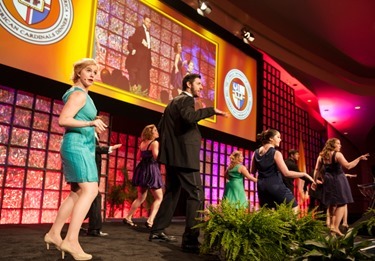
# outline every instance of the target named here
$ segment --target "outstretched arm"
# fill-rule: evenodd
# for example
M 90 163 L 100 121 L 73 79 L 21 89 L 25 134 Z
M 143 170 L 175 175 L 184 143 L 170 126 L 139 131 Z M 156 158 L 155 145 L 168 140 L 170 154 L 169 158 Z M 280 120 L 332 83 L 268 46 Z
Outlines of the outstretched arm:
M 344 156 L 341 152 L 337 152 L 336 154 L 336 158 L 339 163 L 344 167 L 349 170 L 350 169 L 354 168 L 361 160 L 367 160 L 367 159 L 370 155 L 369 153 L 362 155 L 354 160 L 350 162 L 347 161 Z
M 294 178 L 299 178 L 304 177 L 311 181 L 313 184 L 314 182 L 314 180 L 307 173 L 301 172 L 292 171 L 288 170 L 288 169 L 283 159 L 282 155 L 280 151 L 276 151 L 275 154 L 274 158 L 277 166 L 279 170 L 285 177 Z
M 247 169 L 243 164 L 239 169 L 238 171 L 244 176 L 250 180 L 254 182 L 257 182 L 258 181 L 257 178 L 253 177 L 255 176 L 250 175 L 249 171 Z

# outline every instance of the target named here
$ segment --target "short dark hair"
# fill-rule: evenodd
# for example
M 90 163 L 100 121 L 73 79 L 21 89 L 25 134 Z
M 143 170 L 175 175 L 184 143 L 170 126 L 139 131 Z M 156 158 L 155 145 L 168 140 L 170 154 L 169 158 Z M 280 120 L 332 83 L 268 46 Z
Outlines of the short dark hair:
M 185 91 L 188 87 L 187 83 L 190 82 L 191 85 L 197 77 L 198 78 L 201 79 L 201 75 L 197 74 L 188 74 L 184 76 L 182 86 L 182 90 Z
M 295 149 L 291 149 L 288 151 L 288 155 L 291 156 L 297 154 L 295 153 L 299 153 L 299 151 Z

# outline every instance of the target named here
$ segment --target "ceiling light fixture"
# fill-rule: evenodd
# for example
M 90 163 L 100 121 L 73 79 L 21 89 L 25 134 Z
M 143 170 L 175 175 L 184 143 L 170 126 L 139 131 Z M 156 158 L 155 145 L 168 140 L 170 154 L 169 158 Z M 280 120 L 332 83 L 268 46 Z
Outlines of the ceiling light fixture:
M 255 39 L 255 38 L 254 34 L 250 32 L 249 28 L 247 28 L 246 26 L 241 29 L 243 40 L 246 44 L 250 44 L 251 41 L 252 43 Z
M 197 11 L 199 15 L 203 16 L 207 15 L 211 13 L 212 9 L 208 3 L 207 1 L 199 0 L 198 1 L 198 6 Z

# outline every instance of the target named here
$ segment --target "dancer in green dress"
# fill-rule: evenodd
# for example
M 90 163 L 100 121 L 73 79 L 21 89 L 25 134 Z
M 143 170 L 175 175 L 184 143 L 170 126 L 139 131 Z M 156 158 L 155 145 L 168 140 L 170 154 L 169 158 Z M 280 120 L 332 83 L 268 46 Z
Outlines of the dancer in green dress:
M 230 164 L 228 168 L 225 173 L 225 177 L 229 180 L 226 184 L 224 193 L 223 198 L 234 204 L 236 204 L 242 207 L 248 207 L 248 201 L 245 194 L 244 185 L 244 176 L 254 182 L 257 182 L 257 178 L 253 177 L 242 163 L 244 158 L 242 152 L 235 150 L 230 156 Z
M 88 88 L 93 84 L 98 71 L 98 66 L 94 59 L 83 59 L 74 64 L 74 71 L 72 79 L 74 84 L 63 96 L 64 106 L 59 117 L 59 125 L 65 127 L 65 131 L 60 151 L 63 165 L 63 170 L 65 179 L 71 186 L 71 192 L 61 205 L 54 223 L 44 238 L 47 248 L 51 245 L 62 251 L 63 260 L 65 252 L 70 253 L 75 260 L 91 260 L 93 256 L 84 252 L 78 240 L 79 232 L 84 219 L 93 201 L 98 193 L 98 177 L 95 159 L 95 131 L 99 133 L 104 131 L 107 126 L 103 122 L 100 118 L 96 118 L 97 111 L 93 102 L 88 94 Z M 66 221 L 70 216 L 71 218 L 68 230 L 65 239 L 62 241 L 61 231 Z

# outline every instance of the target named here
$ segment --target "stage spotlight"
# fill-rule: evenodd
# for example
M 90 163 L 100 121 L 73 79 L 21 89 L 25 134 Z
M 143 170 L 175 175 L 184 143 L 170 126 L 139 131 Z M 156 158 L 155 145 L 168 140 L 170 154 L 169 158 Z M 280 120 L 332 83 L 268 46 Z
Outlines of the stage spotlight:
M 203 16 L 207 15 L 211 13 L 212 9 L 208 3 L 207 1 L 198 0 L 198 6 L 197 11 L 199 15 Z
M 249 43 L 254 41 L 255 39 L 255 38 L 254 34 L 250 32 L 250 30 L 246 27 L 245 27 L 241 29 L 242 33 L 243 40 L 246 44 L 250 44 Z

